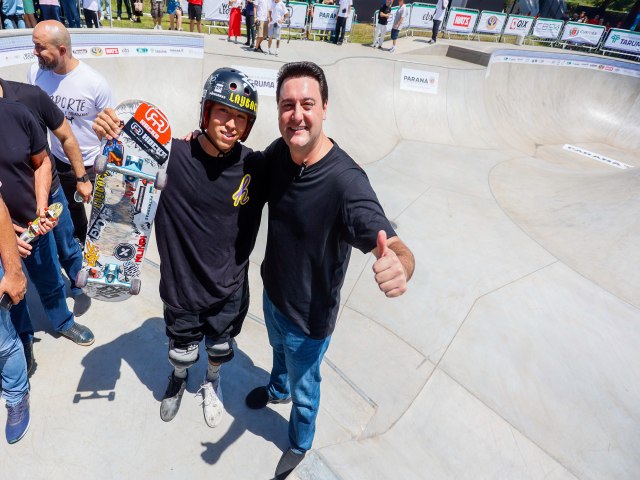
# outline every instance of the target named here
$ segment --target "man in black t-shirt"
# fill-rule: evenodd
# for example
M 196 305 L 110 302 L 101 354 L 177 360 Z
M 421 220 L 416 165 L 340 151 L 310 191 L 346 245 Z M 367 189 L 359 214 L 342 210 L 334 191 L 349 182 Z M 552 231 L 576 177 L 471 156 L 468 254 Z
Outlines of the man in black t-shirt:
M 41 88 L 28 84 L 0 79 L 0 97 L 15 101 L 28 107 L 38 122 L 45 136 L 48 129 L 59 140 L 67 156 L 71 161 L 72 167 L 77 177 L 77 193 L 87 202 L 91 200 L 92 185 L 87 176 L 79 146 L 70 126 L 63 113 L 48 95 Z M 78 243 L 74 237 L 74 229 L 66 197 L 61 187 L 55 162 L 51 162 L 52 174 L 49 203 L 62 203 L 63 209 L 53 233 L 60 264 L 66 273 L 71 285 L 71 293 L 75 301 L 73 314 L 77 316 L 84 314 L 92 302 L 75 284 L 75 279 L 82 266 L 82 252 Z M 23 340 L 27 338 L 27 334 L 32 328 L 28 310 L 22 315 L 13 317 L 21 319 L 22 324 L 14 325 Z M 85 326 L 78 324 L 75 332 L 80 332 L 81 336 L 75 339 L 85 344 L 87 339 L 93 337 L 93 333 Z M 30 374 L 34 364 L 32 343 L 24 343 L 24 350 Z M 46 153 L 50 154 L 48 146 Z
M 386 35 L 387 29 L 388 20 L 391 14 L 391 7 L 393 3 L 393 0 L 386 0 L 379 9 L 377 23 L 375 28 L 373 40 L 372 47 L 381 49 Z
M 162 192 L 155 220 L 155 227 L 161 263 L 160 295 L 164 303 L 164 315 L 169 343 L 169 361 L 174 367 L 160 409 L 161 420 L 170 421 L 177 414 L 187 380 L 188 368 L 198 361 L 198 345 L 204 337 L 209 362 L 206 376 L 201 387 L 205 420 L 210 427 L 218 426 L 224 412 L 219 372 L 221 364 L 232 360 L 234 353 L 234 337 L 239 334 L 249 306 L 248 264 L 250 254 L 254 246 L 266 197 L 266 176 L 264 156 L 239 143 L 247 138 L 256 119 L 258 98 L 257 92 L 246 76 L 237 70 L 223 68 L 215 71 L 206 82 L 201 104 L 200 127 L 203 133 L 190 141 L 173 139 L 168 168 L 168 185 Z M 112 110 L 106 110 L 98 115 L 93 128 L 99 136 L 115 137 L 119 132 L 119 121 Z
M 263 305 L 268 336 L 273 350 L 273 367 L 268 385 L 256 388 L 247 395 L 246 402 L 251 409 L 263 408 L 269 403 L 293 402 L 289 425 L 289 448 L 282 456 L 276 470 L 276 479 L 285 478 L 311 448 L 320 398 L 320 365 L 334 329 L 340 302 L 339 294 L 343 284 L 352 246 L 366 253 L 371 252 L 378 258 L 373 267 L 376 282 L 387 297 L 395 297 L 404 293 L 414 268 L 413 254 L 397 236 L 378 201 L 365 173 L 340 147 L 323 133 L 323 121 L 326 116 L 328 89 L 323 70 L 309 61 L 283 65 L 278 75 L 276 91 L 281 138 L 270 145 L 264 153 L 269 166 L 269 221 L 266 251 L 261 270 L 264 286 Z

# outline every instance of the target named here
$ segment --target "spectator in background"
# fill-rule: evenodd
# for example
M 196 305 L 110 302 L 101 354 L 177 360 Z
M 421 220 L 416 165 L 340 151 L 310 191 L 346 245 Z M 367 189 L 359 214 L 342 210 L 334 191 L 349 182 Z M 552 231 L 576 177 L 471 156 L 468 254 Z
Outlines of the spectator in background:
M 163 5 L 163 0 L 151 0 L 151 15 L 153 19 L 154 23 L 154 30 L 162 30 Z
M 202 33 L 201 19 L 202 15 L 202 4 L 203 0 L 188 0 L 188 14 L 190 22 L 190 32 L 194 32 L 194 21 L 197 25 L 197 29 L 198 33 Z
M 35 28 L 37 21 L 35 17 L 35 9 L 34 5 L 33 0 L 23 0 L 24 16 L 25 23 L 27 28 Z
M 282 25 L 289 15 L 286 6 L 282 0 L 273 0 L 269 13 L 269 31 L 268 50 L 269 54 L 279 55 L 279 49 Z M 276 40 L 276 46 L 275 51 L 272 51 L 271 46 L 274 39 Z
M 395 53 L 396 49 L 396 42 L 399 35 L 400 29 L 406 15 L 406 8 L 404 0 L 399 0 L 399 8 L 395 14 L 393 26 L 391 32 L 391 37 L 393 44 L 390 50 L 390 53 Z
M 87 28 L 100 28 L 101 26 L 99 22 L 99 7 L 98 0 L 83 0 L 83 12 Z
M 344 38 L 346 29 L 346 25 L 351 9 L 354 0 L 339 0 L 339 6 L 337 15 L 336 20 L 336 26 L 334 31 L 333 38 L 332 42 L 337 45 L 342 45 Z
M 577 21 L 579 23 L 586 23 L 588 22 L 588 18 L 585 11 L 582 11 Z
M 135 21 L 132 16 L 130 0 L 124 0 L 125 7 L 130 21 Z M 117 20 L 119 21 L 121 20 L 122 10 L 122 6 L 123 0 L 117 0 Z
M 81 28 L 80 14 L 79 13 L 77 0 L 61 0 L 61 5 L 69 28 Z
M 595 15 L 595 17 L 587 21 L 589 22 L 586 23 L 593 25 L 600 25 L 600 17 L 599 15 Z
M 39 1 L 42 18 L 42 20 L 54 20 L 61 21 L 60 10 L 60 5 L 58 0 L 41 0 Z
M 230 9 L 229 18 L 228 33 L 228 37 L 227 41 L 231 42 L 231 37 L 234 36 L 234 43 L 237 43 L 237 38 L 240 34 L 241 28 L 240 29 L 241 21 L 241 0 L 229 0 L 228 4 Z
M 611 28 L 611 26 L 610 22 L 606 22 L 605 27 L 605 28 L 606 33 L 607 31 L 608 33 Z
M 24 13 L 23 7 L 20 0 L 3 0 L 2 4 L 3 24 L 3 29 L 22 29 L 26 28 L 23 15 Z
M 169 30 L 173 30 L 182 31 L 182 16 L 183 12 L 179 0 L 168 0 L 167 7 L 167 12 L 169 16 L 170 26 Z
M 269 2 L 271 0 L 257 0 L 255 5 L 256 9 L 256 25 L 257 33 L 256 44 L 254 52 L 265 53 L 261 46 L 263 39 L 268 36 Z
M 371 47 L 381 49 L 384 42 L 385 37 L 387 29 L 388 20 L 391 14 L 391 7 L 393 3 L 393 0 L 386 0 L 379 9 L 378 14 L 377 23 L 375 28 L 373 42 Z
M 254 47 L 256 33 L 255 28 L 255 7 L 254 0 L 246 0 L 244 9 L 245 21 L 247 36 L 247 40 L 244 45 L 250 48 Z
M 437 3 L 433 18 L 432 37 L 428 43 L 431 44 L 436 43 L 437 39 L 438 32 L 445 15 L 446 11 L 448 7 L 449 0 L 438 0 Z

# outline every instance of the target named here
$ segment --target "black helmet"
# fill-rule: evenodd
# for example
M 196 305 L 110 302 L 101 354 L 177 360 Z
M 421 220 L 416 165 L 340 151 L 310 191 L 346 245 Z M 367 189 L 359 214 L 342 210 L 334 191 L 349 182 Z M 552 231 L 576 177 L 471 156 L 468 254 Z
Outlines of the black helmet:
M 249 117 L 247 127 L 240 140 L 243 141 L 247 138 L 256 119 L 258 106 L 258 94 L 256 89 L 246 75 L 238 70 L 230 68 L 219 68 L 210 75 L 205 84 L 201 101 L 200 127 L 203 131 L 208 127 L 209 111 L 213 102 L 219 103 L 227 106 L 233 109 L 246 113 Z

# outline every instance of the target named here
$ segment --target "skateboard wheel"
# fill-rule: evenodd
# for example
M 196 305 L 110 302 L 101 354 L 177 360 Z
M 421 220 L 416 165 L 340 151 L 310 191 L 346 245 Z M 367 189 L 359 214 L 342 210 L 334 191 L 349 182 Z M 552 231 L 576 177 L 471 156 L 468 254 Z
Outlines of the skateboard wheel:
M 141 280 L 138 278 L 132 278 L 130 286 L 129 291 L 131 295 L 138 295 L 140 291 L 141 287 Z
M 157 172 L 156 177 L 154 184 L 156 189 L 161 191 L 162 190 L 166 187 L 168 178 L 166 172 L 167 171 L 161 170 Z
M 89 272 L 87 270 L 83 269 L 78 272 L 75 283 L 77 287 L 82 288 L 86 286 L 87 284 Z
M 94 171 L 98 174 L 104 174 L 107 170 L 107 165 L 108 161 L 105 155 L 99 155 L 96 159 L 94 165 Z

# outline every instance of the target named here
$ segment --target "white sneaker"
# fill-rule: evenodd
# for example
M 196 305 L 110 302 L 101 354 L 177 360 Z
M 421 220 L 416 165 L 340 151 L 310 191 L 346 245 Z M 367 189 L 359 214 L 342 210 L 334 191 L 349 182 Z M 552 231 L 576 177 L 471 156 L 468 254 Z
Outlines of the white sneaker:
M 269 47 L 268 49 L 268 54 L 271 55 L 273 54 L 271 49 Z
M 396 49 L 396 47 L 394 46 L 388 51 L 391 53 L 395 53 Z
M 222 418 L 224 411 L 223 399 L 222 394 L 220 376 L 215 382 L 207 381 L 206 376 L 198 392 L 202 391 L 203 398 L 203 402 L 202 404 L 205 421 L 209 427 L 214 428 L 219 424 Z
M 275 56 L 278 56 L 279 54 L 279 52 L 277 48 L 275 51 Z
M 160 30 L 164 30 L 163 29 L 162 25 L 158 25 L 158 29 Z

